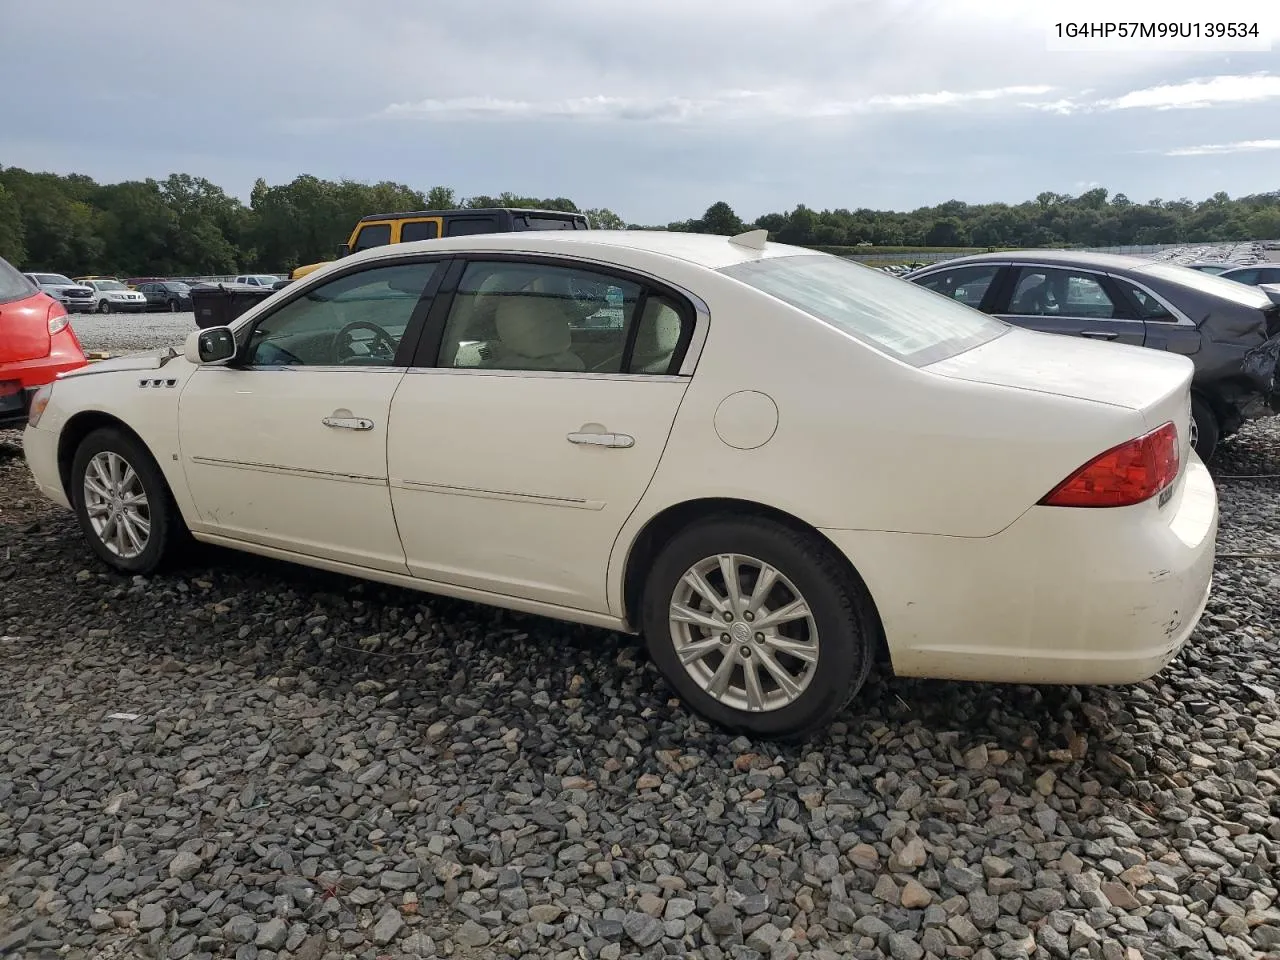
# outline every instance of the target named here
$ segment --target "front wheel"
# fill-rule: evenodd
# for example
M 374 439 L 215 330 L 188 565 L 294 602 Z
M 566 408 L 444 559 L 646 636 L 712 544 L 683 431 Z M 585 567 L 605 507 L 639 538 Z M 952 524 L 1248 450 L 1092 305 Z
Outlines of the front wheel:
M 72 502 L 84 534 L 91 548 L 103 561 L 120 571 L 133 574 L 148 574 L 159 568 L 174 552 L 175 547 L 186 535 L 185 527 L 160 469 L 142 443 L 118 428 L 105 427 L 91 432 L 81 443 L 73 460 L 71 475 Z
M 1192 445 L 1200 459 L 1207 463 L 1213 455 L 1220 438 L 1221 428 L 1217 417 L 1213 410 L 1205 400 L 1198 396 L 1193 395 L 1191 405 L 1193 426 Z
M 168 306 L 169 312 L 179 312 L 180 308 L 179 302 L 175 299 L 170 299 Z
M 867 590 L 827 542 L 768 519 L 718 517 L 699 522 L 676 536 L 660 553 L 649 574 L 644 592 L 642 624 L 651 656 L 671 684 L 694 710 L 724 727 L 768 737 L 795 739 L 829 723 L 848 703 L 865 681 L 873 658 L 878 627 Z
M 97 312 L 107 314 L 111 312 L 110 303 L 105 299 L 98 304 Z

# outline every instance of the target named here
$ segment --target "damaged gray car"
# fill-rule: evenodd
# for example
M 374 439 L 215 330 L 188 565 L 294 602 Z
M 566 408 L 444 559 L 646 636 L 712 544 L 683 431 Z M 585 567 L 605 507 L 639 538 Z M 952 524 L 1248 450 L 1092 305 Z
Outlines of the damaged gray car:
M 904 278 L 1021 327 L 1164 350 L 1189 356 L 1195 366 L 1192 388 L 1192 442 L 1202 460 L 1209 461 L 1219 440 L 1237 431 L 1248 420 L 1280 413 L 1277 366 L 1280 361 L 1280 294 L 1266 288 L 1252 287 L 1177 265 L 1128 256 L 1066 251 L 1033 250 L 982 254 L 944 261 L 909 273 Z

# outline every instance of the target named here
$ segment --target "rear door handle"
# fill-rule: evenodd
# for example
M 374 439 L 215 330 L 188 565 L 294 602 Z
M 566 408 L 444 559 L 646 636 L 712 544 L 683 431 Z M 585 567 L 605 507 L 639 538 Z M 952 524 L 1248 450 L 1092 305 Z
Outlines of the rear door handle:
M 625 434 L 585 432 L 574 432 L 567 435 L 569 441 L 576 444 L 586 444 L 620 448 L 628 448 L 633 446 L 635 441 L 633 437 Z
M 329 416 L 322 419 L 322 423 L 328 427 L 366 431 L 374 428 L 374 422 L 370 419 L 359 417 L 343 417 Z
M 1080 335 L 1087 338 L 1103 340 L 1114 340 L 1118 338 L 1118 333 L 1109 331 L 1082 331 Z

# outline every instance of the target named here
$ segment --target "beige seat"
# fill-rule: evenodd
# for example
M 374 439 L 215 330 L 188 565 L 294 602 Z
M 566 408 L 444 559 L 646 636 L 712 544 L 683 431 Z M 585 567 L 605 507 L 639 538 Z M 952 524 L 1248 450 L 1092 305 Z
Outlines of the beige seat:
M 497 338 L 493 358 L 481 365 L 492 368 L 561 371 L 584 371 L 585 365 L 581 358 L 572 351 L 572 334 L 568 315 L 560 298 L 529 291 L 500 296 L 495 315 Z
M 636 336 L 631 367 L 632 372 L 661 375 L 668 373 L 672 357 L 678 345 L 682 329 L 681 317 L 670 305 L 655 297 L 651 297 L 647 302 Z

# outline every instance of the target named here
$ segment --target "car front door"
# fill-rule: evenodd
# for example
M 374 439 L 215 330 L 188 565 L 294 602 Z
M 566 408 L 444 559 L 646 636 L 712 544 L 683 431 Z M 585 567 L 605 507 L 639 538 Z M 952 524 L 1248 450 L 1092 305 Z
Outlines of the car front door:
M 688 381 L 679 371 L 698 315 L 686 297 L 638 278 L 569 260 L 515 258 L 458 260 L 433 308 L 420 354 L 400 385 L 392 404 L 388 460 L 392 502 L 411 574 L 427 580 L 574 609 L 607 613 L 606 570 L 615 539 L 654 475 Z
M 203 532 L 342 563 L 406 573 L 405 561 L 392 512 L 386 472 L 386 442 L 391 401 L 414 349 L 433 289 L 443 269 L 442 261 L 396 260 L 358 267 L 306 289 L 237 331 L 238 355 L 230 366 L 199 368 L 185 385 L 179 407 L 181 458 Z
M 1110 277 L 1098 272 L 1072 267 L 1057 267 L 1017 264 L 999 302 L 990 312 L 1013 324 L 1052 333 L 1126 343 L 1141 346 L 1145 344 L 1145 324 L 1134 313 Z

